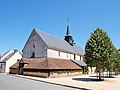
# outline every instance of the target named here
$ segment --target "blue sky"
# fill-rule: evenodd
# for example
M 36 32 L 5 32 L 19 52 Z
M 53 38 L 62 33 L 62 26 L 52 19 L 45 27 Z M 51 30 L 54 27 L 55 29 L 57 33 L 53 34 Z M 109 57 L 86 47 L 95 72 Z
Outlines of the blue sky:
M 91 32 L 98 27 L 99 27 L 105 30 L 117 48 L 120 48 L 120 0 L 0 0 L 0 53 L 3 53 L 11 49 L 19 49 L 21 52 L 33 28 L 39 29 L 44 31 L 48 33 L 63 39 L 66 32 L 67 24 L 67 19 L 68 15 L 70 19 L 69 24 L 70 22 L 70 32 L 73 37 L 76 44 L 83 48 L 84 48 L 87 41 L 90 36 Z

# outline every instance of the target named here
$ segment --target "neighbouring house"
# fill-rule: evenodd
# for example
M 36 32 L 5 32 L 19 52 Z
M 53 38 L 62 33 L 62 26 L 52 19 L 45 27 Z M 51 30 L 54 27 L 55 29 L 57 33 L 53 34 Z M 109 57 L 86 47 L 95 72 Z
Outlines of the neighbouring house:
M 22 58 L 22 55 L 17 51 L 19 50 L 10 50 L 8 51 L 2 55 L 1 56 L 0 60 L 1 58 L 0 63 L 0 73 L 9 73 L 10 70 L 9 69 L 11 66 L 17 62 L 17 60 Z
M 64 40 L 61 39 L 47 33 L 39 30 L 33 29 L 33 30 L 23 49 L 23 58 L 15 64 L 14 65 L 10 67 L 11 71 L 11 73 L 15 73 L 27 75 L 39 76 L 48 77 L 53 77 L 64 76 L 78 74 L 82 74 L 84 71 L 84 66 L 86 65 L 84 61 L 83 60 L 84 54 L 84 50 L 75 44 L 73 39 L 71 35 L 70 36 L 69 26 L 68 24 L 67 28 L 67 32 L 65 36 Z M 25 62 L 28 61 L 27 63 Z

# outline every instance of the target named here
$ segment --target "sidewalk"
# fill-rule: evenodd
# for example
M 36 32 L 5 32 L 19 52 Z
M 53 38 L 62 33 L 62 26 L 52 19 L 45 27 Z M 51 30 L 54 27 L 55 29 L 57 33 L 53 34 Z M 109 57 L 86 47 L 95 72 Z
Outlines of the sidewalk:
M 18 77 L 25 78 L 38 81 L 49 83 L 63 86 L 74 88 L 84 90 L 91 90 L 89 89 L 96 90 L 120 90 L 120 74 L 119 76 L 115 76 L 115 78 L 105 78 L 105 80 L 103 81 L 95 81 L 96 78 L 95 75 L 84 75 L 72 76 L 66 77 L 52 78 L 48 78 L 34 77 L 30 76 L 16 75 Z

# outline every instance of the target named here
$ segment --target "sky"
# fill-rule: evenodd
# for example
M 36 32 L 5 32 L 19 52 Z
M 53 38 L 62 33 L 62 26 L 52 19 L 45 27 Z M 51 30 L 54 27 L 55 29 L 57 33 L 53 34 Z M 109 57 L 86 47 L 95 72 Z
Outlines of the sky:
M 41 30 L 57 37 L 63 39 L 66 33 L 68 21 L 67 19 L 69 16 L 70 33 L 73 37 L 74 40 L 77 45 L 84 49 L 87 41 L 91 34 L 97 27 L 101 28 L 106 31 L 116 48 L 120 48 L 120 0 L 0 0 L 0 54 L 2 54 L 8 50 L 14 49 L 18 49 L 21 52 L 25 44 L 33 29 L 33 28 Z

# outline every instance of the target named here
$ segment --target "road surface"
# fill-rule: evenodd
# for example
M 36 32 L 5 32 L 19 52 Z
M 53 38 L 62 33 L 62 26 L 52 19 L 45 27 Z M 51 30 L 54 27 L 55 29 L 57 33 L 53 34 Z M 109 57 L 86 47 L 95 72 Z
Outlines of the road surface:
M 11 75 L 8 75 L 0 74 L 0 90 L 75 90 L 77 89 L 62 86 L 50 84 L 38 81 L 31 80 L 23 78 L 16 77 Z

